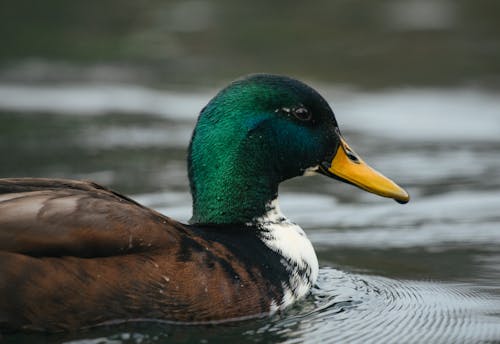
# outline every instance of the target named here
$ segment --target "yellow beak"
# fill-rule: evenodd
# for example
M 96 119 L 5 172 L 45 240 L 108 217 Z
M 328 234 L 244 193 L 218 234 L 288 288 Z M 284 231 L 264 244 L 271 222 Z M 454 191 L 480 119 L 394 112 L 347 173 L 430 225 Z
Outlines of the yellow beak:
M 340 145 L 327 171 L 335 177 L 341 180 L 352 184 L 366 191 L 385 197 L 392 198 L 398 202 L 403 204 L 408 202 L 410 198 L 408 193 L 402 188 L 392 181 L 366 164 L 348 145 L 339 132 Z

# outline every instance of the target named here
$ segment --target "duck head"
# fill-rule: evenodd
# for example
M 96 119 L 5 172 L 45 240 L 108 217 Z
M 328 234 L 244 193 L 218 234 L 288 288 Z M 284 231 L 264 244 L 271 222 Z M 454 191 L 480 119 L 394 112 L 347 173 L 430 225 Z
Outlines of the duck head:
M 234 82 L 217 94 L 200 113 L 190 144 L 188 162 L 191 191 L 193 198 L 193 216 L 190 223 L 217 224 L 247 223 L 269 211 L 269 203 L 277 197 L 279 183 L 287 179 L 311 173 L 317 173 L 349 183 L 369 192 L 404 203 L 409 201 L 408 193 L 389 179 L 368 166 L 349 146 L 342 136 L 333 112 L 327 102 L 315 90 L 301 82 L 287 77 L 261 74 L 249 76 Z

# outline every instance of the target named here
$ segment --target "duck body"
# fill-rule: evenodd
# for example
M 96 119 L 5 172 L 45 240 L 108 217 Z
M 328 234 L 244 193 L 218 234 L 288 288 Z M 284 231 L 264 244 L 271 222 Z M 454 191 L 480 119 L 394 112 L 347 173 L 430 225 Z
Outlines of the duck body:
M 91 182 L 56 179 L 0 179 L 0 330 L 28 329 L 50 331 L 71 330 L 113 322 L 151 319 L 184 323 L 213 323 L 266 315 L 285 308 L 306 295 L 318 276 L 318 262 L 313 248 L 304 231 L 281 213 L 277 202 L 278 186 L 282 181 L 303 175 L 320 174 L 347 182 L 367 191 L 405 203 L 410 199 L 406 191 L 366 165 L 347 144 L 340 133 L 334 114 L 327 102 L 313 89 L 299 81 L 281 76 L 260 74 L 237 80 L 218 93 L 201 112 L 192 136 L 188 157 L 188 169 L 193 205 L 193 215 L 189 224 L 182 224 L 115 192 Z
M 185 323 L 210 323 L 264 315 L 285 307 L 306 293 L 317 276 L 317 262 L 314 254 L 311 263 L 300 261 L 294 263 L 293 256 L 284 256 L 267 243 L 273 236 L 272 226 L 294 227 L 291 223 L 280 217 L 243 225 L 207 226 L 185 225 L 144 207 L 125 197 L 90 182 L 48 179 L 0 179 L 0 229 L 0 325 L 4 330 L 23 329 L 58 331 L 85 327 L 113 321 L 156 319 Z M 314 253 L 307 238 L 293 228 L 282 228 L 303 239 L 307 251 Z

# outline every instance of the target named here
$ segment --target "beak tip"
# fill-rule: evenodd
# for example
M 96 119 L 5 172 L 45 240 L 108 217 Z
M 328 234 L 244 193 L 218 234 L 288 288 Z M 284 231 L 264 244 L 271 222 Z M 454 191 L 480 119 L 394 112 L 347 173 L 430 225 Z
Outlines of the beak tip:
M 408 193 L 406 191 L 403 196 L 402 194 L 400 197 L 394 198 L 395 201 L 400 204 L 406 204 L 410 201 L 410 197 Z

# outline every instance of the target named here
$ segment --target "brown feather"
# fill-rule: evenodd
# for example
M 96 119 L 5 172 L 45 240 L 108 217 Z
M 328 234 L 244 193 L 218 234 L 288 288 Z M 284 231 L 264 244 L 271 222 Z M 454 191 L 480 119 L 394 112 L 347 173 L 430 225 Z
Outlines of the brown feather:
M 186 322 L 215 321 L 245 316 L 255 316 L 268 312 L 272 300 L 281 300 L 281 284 L 269 281 L 268 275 L 284 268 L 279 264 L 275 266 L 268 262 L 248 262 L 243 259 L 259 252 L 251 252 L 236 240 L 229 245 L 233 239 L 215 240 L 218 234 L 178 223 L 127 198 L 93 183 L 80 181 L 37 179 L 0 179 L 0 327 L 11 329 L 39 329 L 53 331 L 72 329 L 95 325 L 106 321 L 149 318 Z

